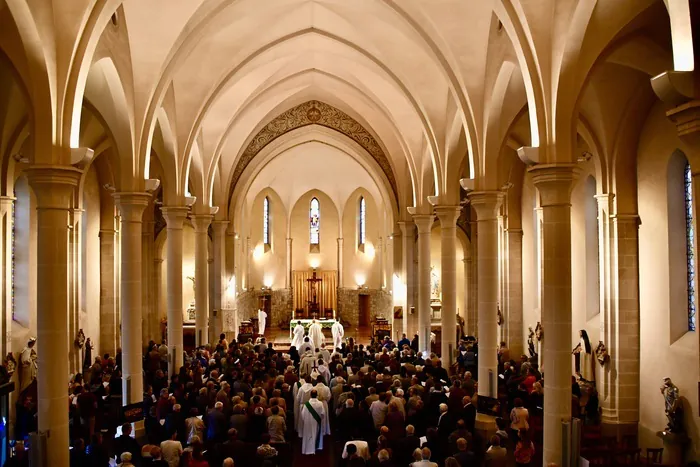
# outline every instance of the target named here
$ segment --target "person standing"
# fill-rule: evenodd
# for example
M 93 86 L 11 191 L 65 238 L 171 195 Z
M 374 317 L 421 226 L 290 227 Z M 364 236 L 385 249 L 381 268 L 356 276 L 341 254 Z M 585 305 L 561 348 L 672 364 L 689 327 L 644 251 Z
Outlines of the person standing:
M 333 345 L 334 351 L 341 348 L 342 342 L 344 335 L 344 328 L 340 321 L 341 320 L 336 320 L 334 324 L 332 325 L 331 329 L 333 340 Z
M 292 341 L 291 346 L 297 348 L 295 349 L 300 350 L 304 340 L 304 332 L 305 334 L 304 327 L 299 320 L 296 325 L 293 329 L 293 337 Z
M 259 308 L 258 312 L 259 335 L 263 337 L 265 331 L 267 314 L 264 310 L 260 309 Z
M 321 348 L 321 346 L 324 342 L 324 337 L 321 325 L 314 319 L 309 329 L 309 337 L 314 351 Z
M 323 450 L 323 445 L 322 422 L 325 415 L 323 403 L 317 399 L 318 394 L 316 390 L 311 390 L 310 399 L 302 405 L 301 418 L 301 427 L 300 436 L 302 439 L 302 455 L 309 455 L 314 454 L 318 450 Z

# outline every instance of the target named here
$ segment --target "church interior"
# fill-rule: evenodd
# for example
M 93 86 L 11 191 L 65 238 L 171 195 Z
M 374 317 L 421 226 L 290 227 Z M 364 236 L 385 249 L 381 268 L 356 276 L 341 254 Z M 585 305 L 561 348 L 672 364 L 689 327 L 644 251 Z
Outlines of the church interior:
M 603 432 L 619 438 L 634 436 L 640 448 L 665 448 L 667 459 L 700 460 L 700 353 L 696 316 L 698 304 L 698 187 L 700 168 L 700 55 L 700 2 L 687 0 L 141 0 L 0 0 L 0 336 L 6 379 L 16 385 L 0 401 L 6 444 L 12 434 L 14 405 L 29 383 L 23 356 L 30 338 L 35 338 L 38 432 L 47 434 L 43 448 L 53 467 L 69 467 L 68 383 L 87 358 L 122 351 L 125 405 L 142 401 L 142 357 L 149 342 L 166 343 L 171 374 L 183 364 L 183 352 L 226 338 L 255 337 L 260 309 L 267 313 L 266 335 L 278 350 L 287 349 L 297 320 L 339 320 L 356 342 L 368 343 L 379 332 L 395 341 L 417 335 L 420 350 L 438 354 L 446 368 L 456 363 L 461 336 L 475 336 L 479 344 L 478 394 L 494 395 L 501 341 L 515 358 L 535 350 L 544 376 L 543 465 L 564 465 L 562 423 L 571 419 L 571 378 L 578 371 L 597 387 Z M 682 442 L 667 439 L 663 379 L 671 378 L 683 407 Z M 575 347 L 588 335 L 582 351 L 592 364 L 583 371 Z

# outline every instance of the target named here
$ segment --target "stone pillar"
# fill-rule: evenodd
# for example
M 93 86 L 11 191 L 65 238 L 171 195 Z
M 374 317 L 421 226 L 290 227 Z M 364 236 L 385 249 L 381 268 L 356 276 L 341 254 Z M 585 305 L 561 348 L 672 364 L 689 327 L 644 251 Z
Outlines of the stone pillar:
M 611 255 L 612 273 L 611 282 L 612 296 L 616 298 L 613 304 L 617 325 L 617 335 L 605 343 L 608 347 L 611 357 L 606 369 L 612 377 L 612 403 L 610 407 L 603 406 L 603 423 L 610 423 L 627 432 L 635 433 L 639 419 L 640 349 L 638 238 L 639 218 L 636 214 L 625 215 L 617 214 L 612 217 L 612 236 Z
M 471 262 L 471 257 L 467 257 L 463 258 L 464 277 L 465 279 L 462 285 L 464 289 L 464 308 L 461 312 L 461 315 L 464 321 L 464 327 L 463 332 L 468 335 L 468 328 L 467 321 L 469 317 L 469 304 L 471 300 L 470 293 L 471 271 L 472 267 Z M 469 252 L 465 252 L 465 254 L 469 255 Z
M 69 336 L 70 340 L 68 352 L 70 363 L 70 372 L 74 373 L 82 371 L 82 350 L 74 344 L 74 339 L 76 338 L 81 327 L 80 321 L 81 308 L 80 304 L 81 300 L 82 270 L 80 263 L 81 251 L 81 239 L 82 230 L 80 222 L 82 217 L 83 210 L 74 208 L 69 211 L 69 255 L 70 259 L 69 264 Z
M 167 320 L 167 338 L 169 358 L 168 374 L 172 375 L 177 373 L 183 364 L 183 317 L 185 309 L 183 299 L 183 226 L 189 211 L 187 207 L 176 206 L 160 208 L 167 225 L 166 254 L 167 263 L 166 278 Z
M 476 212 L 478 235 L 478 317 L 479 356 L 478 365 L 479 394 L 496 398 L 498 366 L 497 357 L 498 343 L 498 317 L 497 313 L 498 301 L 498 212 L 503 199 L 503 193 L 498 191 L 471 192 L 468 199 Z
M 344 286 L 343 260 L 344 238 L 337 238 L 337 256 L 338 278 L 338 288 L 343 288 Z
M 0 248 L 2 255 L 0 263 L 3 265 L 2 270 L 2 283 L 6 284 L 6 292 L 3 297 L 2 302 L 2 342 L 0 350 L 4 356 L 12 350 L 12 294 L 9 293 L 12 282 L 12 249 L 13 205 L 15 198 L 4 196 L 0 196 L 0 219 L 2 219 L 1 240 L 2 244 Z
M 478 239 L 477 222 L 471 221 L 471 253 L 470 258 L 471 266 L 470 270 L 469 293 L 468 310 L 466 324 L 467 329 L 466 334 L 473 336 L 478 336 L 478 283 L 479 279 L 478 274 Z
M 161 294 L 163 289 L 162 284 L 162 267 L 164 260 L 163 258 L 154 258 L 152 267 L 153 269 L 153 273 L 154 289 L 152 293 L 152 311 L 155 316 L 155 321 L 157 325 L 156 331 L 157 335 L 156 342 L 167 342 L 167 335 L 163 337 L 161 323 L 163 318 L 167 318 L 162 312 L 162 301 Z
M 253 249 L 250 237 L 246 237 L 243 248 L 244 248 L 245 260 L 245 289 L 250 291 L 251 287 L 251 273 L 253 261 Z
M 116 298 L 117 283 L 116 266 L 116 245 L 115 238 L 116 234 L 115 230 L 104 229 L 99 231 L 100 245 L 100 343 L 101 349 L 97 349 L 99 354 L 108 353 L 114 357 L 119 346 L 118 333 L 120 318 Z
M 378 237 L 377 247 L 375 251 L 375 257 L 378 257 L 379 267 L 378 266 L 379 274 L 379 289 L 382 290 L 385 288 L 385 269 L 383 239 L 382 237 Z
M 149 202 L 151 195 L 147 193 L 133 192 L 114 193 L 115 201 L 121 215 L 120 239 L 121 243 L 121 304 L 123 387 L 123 404 L 142 402 L 143 396 L 142 359 L 143 352 L 142 343 L 142 268 L 141 264 L 142 246 L 142 215 Z
M 292 269 L 292 244 L 293 238 L 286 238 L 286 267 L 285 288 L 291 289 L 293 284 Z
M 68 324 L 69 310 L 69 262 L 69 228 L 71 202 L 82 172 L 71 167 L 36 165 L 27 170 L 28 181 L 36 197 L 37 207 L 37 312 L 38 366 L 41 372 L 38 378 L 38 431 L 47 435 L 45 458 L 51 459 L 51 465 L 57 467 L 69 467 L 69 429 L 67 380 L 69 373 L 69 359 L 60 357 L 67 353 L 69 344 Z
M 520 355 L 524 353 L 523 335 L 523 297 L 522 274 L 522 243 L 523 233 L 522 229 L 515 229 L 509 228 L 505 231 L 507 252 L 506 259 L 506 285 L 507 289 L 506 302 L 508 313 L 505 319 L 508 323 L 508 332 L 506 336 L 506 340 L 512 356 Z
M 403 333 L 406 333 L 410 340 L 417 331 L 417 313 L 410 315 L 410 309 L 414 306 L 413 293 L 414 295 L 413 266 L 414 239 L 415 233 L 415 224 L 412 222 L 402 222 L 398 223 L 401 230 L 402 242 L 402 278 L 405 288 L 405 292 L 403 298 L 404 311 L 403 326 Z
M 572 164 L 541 164 L 529 169 L 541 200 L 542 218 L 542 271 L 543 275 L 542 312 L 542 322 L 545 334 L 543 354 L 546 371 L 544 413 L 544 451 L 543 466 L 553 462 L 562 465 L 562 431 L 561 422 L 571 418 L 571 337 L 572 311 L 571 288 L 571 193 L 576 176 L 576 166 Z
M 430 351 L 431 314 L 430 301 L 431 288 L 430 283 L 430 236 L 433 219 L 433 214 L 415 214 L 413 218 L 418 230 L 418 267 L 417 276 L 418 296 L 417 313 L 418 317 L 417 324 L 417 332 L 419 336 L 419 351 L 426 353 Z
M 213 330 L 214 342 L 218 342 L 218 337 L 223 330 L 223 310 L 225 302 L 225 293 L 227 278 L 225 271 L 226 259 L 226 250 L 225 245 L 226 235 L 226 231 L 229 225 L 228 221 L 213 221 L 213 231 L 214 235 L 213 244 L 213 271 L 212 278 L 214 291 L 213 292 L 213 308 L 216 314 L 213 321 Z
M 208 313 L 209 309 L 208 298 L 208 243 L 209 239 L 208 234 L 208 229 L 213 217 L 210 213 L 201 215 L 193 215 L 192 220 L 195 231 L 195 300 L 196 318 L 195 322 L 196 332 L 196 345 L 200 346 L 208 343 Z
M 142 284 L 142 312 L 143 316 L 142 333 L 142 346 L 146 347 L 148 343 L 151 339 L 158 341 L 157 334 L 157 324 L 153 322 L 157 317 L 151 307 L 151 295 L 155 289 L 154 287 L 152 274 L 153 268 L 154 230 L 155 222 L 151 220 L 142 222 Z M 153 209 L 152 204 L 148 209 Z
M 454 362 L 454 354 L 457 342 L 456 335 L 457 331 L 456 318 L 457 308 L 456 304 L 457 286 L 456 276 L 457 272 L 456 257 L 456 222 L 461 212 L 461 206 L 438 206 L 435 210 L 441 226 L 441 271 L 442 293 L 441 332 L 441 358 L 445 368 L 450 368 Z

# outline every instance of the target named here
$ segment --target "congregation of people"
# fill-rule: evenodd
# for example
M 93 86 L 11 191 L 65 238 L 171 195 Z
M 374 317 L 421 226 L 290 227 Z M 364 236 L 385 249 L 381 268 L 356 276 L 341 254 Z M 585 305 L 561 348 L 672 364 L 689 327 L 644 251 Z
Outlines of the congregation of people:
M 512 359 L 504 342 L 499 350 L 499 392 L 490 413 L 496 416 L 497 432 L 488 438 L 478 426 L 478 341 L 468 337 L 460 340 L 456 363 L 448 369 L 434 353 L 424 356 L 419 350 L 417 334 L 411 341 L 405 335 L 396 343 L 386 336 L 365 346 L 343 337 L 342 324 L 334 328 L 328 346 L 319 323 L 313 322 L 307 333 L 300 322 L 292 330 L 293 344 L 287 351 L 278 351 L 264 338 L 228 341 L 223 333 L 215 345 L 202 347 L 185 354 L 185 363 L 171 378 L 167 378 L 168 346 L 151 342 L 144 356 L 144 436 L 135 436 L 131 423 L 121 423 L 121 353 L 99 357 L 70 383 L 71 439 L 71 466 L 105 467 L 117 464 L 123 467 L 292 466 L 295 459 L 320 456 L 332 465 L 392 467 L 450 467 L 536 465 L 541 456 L 541 421 L 544 403 L 543 379 L 535 356 Z M 573 415 L 585 417 L 588 423 L 597 423 L 597 396 L 591 391 L 581 406 L 581 384 L 572 380 Z M 22 451 L 5 465 L 24 467 Z M 23 399 L 17 406 L 31 405 L 31 400 Z

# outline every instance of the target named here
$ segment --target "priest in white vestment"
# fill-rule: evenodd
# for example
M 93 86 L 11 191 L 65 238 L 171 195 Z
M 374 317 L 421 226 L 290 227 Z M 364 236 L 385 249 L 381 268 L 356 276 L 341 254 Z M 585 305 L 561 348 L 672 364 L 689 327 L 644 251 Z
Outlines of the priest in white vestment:
M 304 337 L 305 331 L 303 326 L 299 320 L 293 330 L 293 337 L 291 345 L 301 352 L 301 347 L 304 341 Z
M 338 319 L 332 326 L 331 329 L 333 340 L 333 344 L 334 350 L 340 348 L 342 344 L 342 342 L 344 335 L 344 328 Z
M 258 312 L 259 334 L 263 337 L 266 325 L 266 323 L 267 313 L 261 309 L 259 309 Z
M 326 414 L 323 402 L 319 401 L 317 391 L 314 390 L 310 392 L 310 399 L 303 404 L 301 412 L 301 422 L 302 430 L 299 435 L 302 439 L 302 455 L 308 455 L 315 454 L 316 450 L 323 450 L 323 433 L 322 428 Z
M 295 408 L 297 412 L 295 415 L 295 427 L 300 437 L 302 436 L 302 408 L 306 401 L 310 400 L 311 392 L 313 389 L 313 384 L 305 382 L 298 388 L 296 397 L 295 402 Z M 310 377 L 306 377 L 305 381 L 312 381 Z
M 325 344 L 321 344 L 321 346 L 320 350 L 317 355 L 317 356 L 321 358 L 326 362 L 330 362 L 331 358 L 331 356 L 330 352 L 326 349 Z
M 331 435 L 330 429 L 329 414 L 328 405 L 331 398 L 331 392 L 329 388 L 317 377 L 317 383 L 314 388 L 318 395 L 317 399 L 323 403 L 325 415 L 323 418 L 321 433 L 325 435 Z
M 310 375 L 313 369 L 316 360 L 313 354 L 309 349 L 302 356 L 300 363 L 300 374 L 305 375 Z
M 314 351 L 321 348 L 321 346 L 324 342 L 324 337 L 320 323 L 315 320 L 314 319 L 311 325 L 310 325 L 308 334 Z

